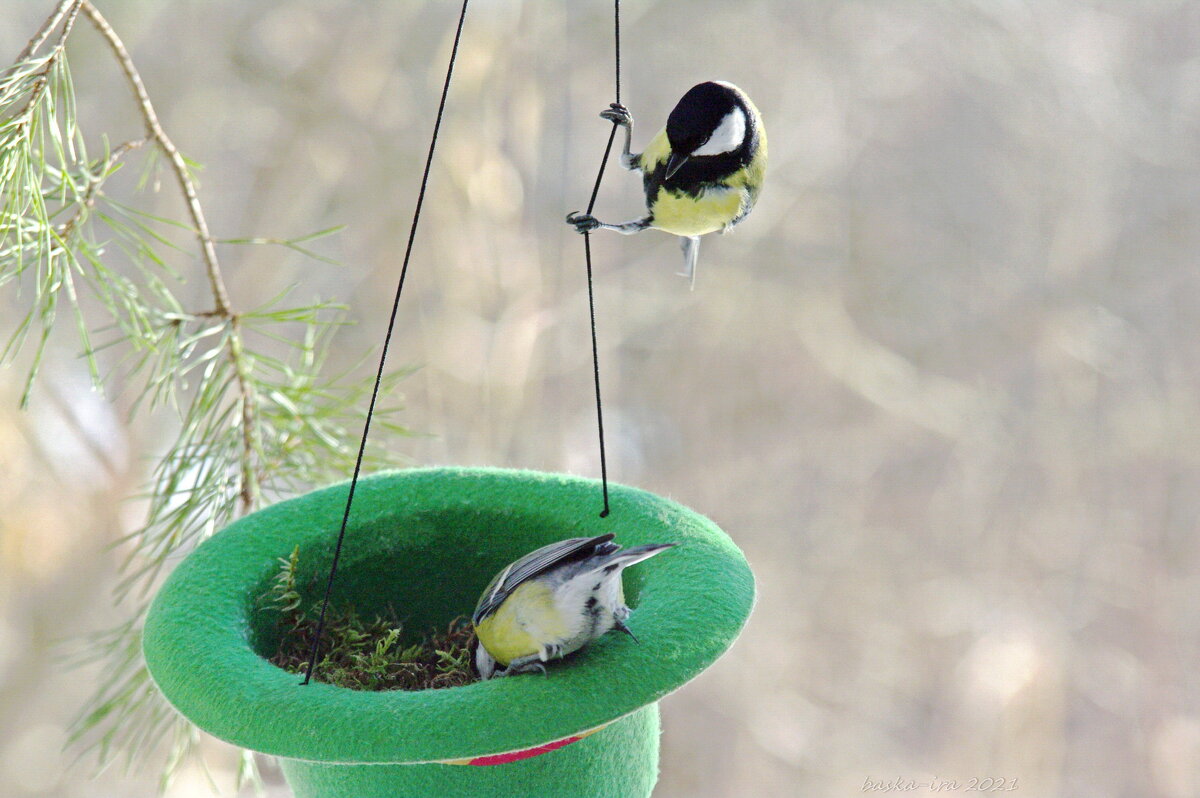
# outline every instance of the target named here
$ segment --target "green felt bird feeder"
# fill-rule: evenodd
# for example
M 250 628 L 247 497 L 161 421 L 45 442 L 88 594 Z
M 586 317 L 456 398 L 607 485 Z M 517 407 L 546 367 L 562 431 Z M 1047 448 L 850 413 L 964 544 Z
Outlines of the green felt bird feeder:
M 341 520 L 349 485 L 344 483 L 291 499 L 246 516 L 206 541 L 177 567 L 154 599 L 146 621 L 143 646 L 150 675 L 170 703 L 197 726 L 222 740 L 277 757 L 297 798 L 398 798 L 402 796 L 599 796 L 625 798 L 649 795 L 658 776 L 659 700 L 700 673 L 727 649 L 741 630 L 754 601 L 754 579 L 740 550 L 712 521 L 669 500 L 632 488 L 611 484 L 611 514 L 605 518 L 579 508 L 593 506 L 600 483 L 577 477 L 527 471 L 440 468 L 379 473 L 359 480 L 338 578 L 338 598 L 365 614 L 393 606 L 410 630 L 445 627 L 454 617 L 469 613 L 490 577 L 518 555 L 565 537 L 612 533 L 626 545 L 673 541 L 682 545 L 627 572 L 623 579 L 638 643 L 624 635 L 608 635 L 541 674 L 527 674 L 442 689 L 380 692 L 358 691 L 313 681 L 309 684 L 267 661 L 281 631 L 259 600 L 269 589 L 280 559 L 299 546 L 301 560 L 328 569 L 334 549 L 329 530 Z

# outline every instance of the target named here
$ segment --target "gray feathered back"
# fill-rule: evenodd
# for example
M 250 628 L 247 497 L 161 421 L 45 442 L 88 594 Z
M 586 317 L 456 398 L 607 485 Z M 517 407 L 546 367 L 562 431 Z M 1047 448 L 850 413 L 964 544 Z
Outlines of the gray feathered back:
M 607 534 L 590 538 L 572 538 L 556 542 L 538 549 L 512 563 L 495 576 L 484 591 L 472 617 L 472 623 L 477 624 L 496 610 L 519 585 L 565 563 L 584 560 L 594 556 L 610 554 L 620 551 L 620 545 L 611 542 L 615 534 Z

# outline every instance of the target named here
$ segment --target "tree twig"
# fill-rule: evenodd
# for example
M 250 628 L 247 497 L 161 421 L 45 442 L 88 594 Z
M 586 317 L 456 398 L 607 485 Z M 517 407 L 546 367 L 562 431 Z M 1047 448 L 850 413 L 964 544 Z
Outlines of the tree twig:
M 15 63 L 19 63 L 28 59 L 36 52 L 67 13 L 70 6 L 74 6 L 72 10 L 72 16 L 77 13 L 80 0 L 62 0 L 51 16 L 44 22 L 42 26 L 29 41 L 25 47 L 17 57 Z
M 153 140 L 168 158 L 185 199 L 196 233 L 218 310 L 229 316 L 233 315 L 214 244 L 194 185 L 182 155 L 162 127 L 139 72 L 136 68 L 124 44 L 115 31 L 90 0 L 83 0 L 83 10 L 114 53 L 134 93 L 145 123 L 147 137 Z
M 27 124 L 30 120 L 26 116 L 33 109 L 48 85 L 49 74 L 64 51 L 66 40 L 71 31 L 82 5 L 81 0 L 63 0 L 53 15 L 29 43 L 19 60 L 27 59 L 45 40 L 65 14 L 66 20 L 58 37 L 53 51 L 42 68 L 37 73 L 38 77 L 31 90 L 29 99 L 20 115 L 25 118 L 20 124 Z
M 240 317 L 232 308 L 212 237 L 192 179 L 183 157 L 163 128 L 146 90 L 144 83 L 123 42 L 109 23 L 90 0 L 81 0 L 81 8 L 112 51 L 131 87 L 145 124 L 147 138 L 154 141 L 167 158 L 184 198 L 195 232 L 215 302 L 215 315 L 226 319 L 229 325 L 229 356 L 235 372 L 240 398 L 242 443 L 240 496 L 243 513 L 252 510 L 259 497 L 259 480 L 254 465 L 255 456 L 261 449 L 257 437 L 256 404 L 249 364 L 242 341 Z
M 108 171 L 127 153 L 132 150 L 140 147 L 149 141 L 148 138 L 125 142 L 111 151 L 96 175 L 90 177 L 88 186 L 78 204 L 78 208 L 71 218 L 57 228 L 56 234 L 63 247 L 67 239 L 81 220 L 85 213 L 93 207 L 98 189 L 103 182 Z

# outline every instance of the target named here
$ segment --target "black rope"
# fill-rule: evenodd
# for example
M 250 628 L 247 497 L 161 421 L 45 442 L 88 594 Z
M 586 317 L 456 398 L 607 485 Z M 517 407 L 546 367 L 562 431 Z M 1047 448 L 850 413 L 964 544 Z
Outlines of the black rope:
M 621 57 L 620 34 L 620 0 L 614 0 L 614 33 L 615 45 L 614 49 L 615 55 L 615 102 L 619 105 L 621 101 Z
M 308 684 L 315 669 L 318 650 L 326 619 L 326 614 L 364 456 L 372 419 L 381 386 L 386 358 L 396 322 L 397 312 L 407 273 L 448 93 L 469 0 L 463 0 L 428 151 L 399 278 L 359 447 L 342 520 L 308 664 L 302 685 Z
M 607 517 L 610 511 L 601 390 L 593 281 L 593 272 L 590 242 L 590 231 L 584 231 L 584 242 L 591 334 L 593 368 L 603 499 L 603 509 L 600 514 L 601 518 Z M 621 65 L 620 52 L 620 0 L 614 0 L 615 101 L 609 107 L 620 108 Z M 594 208 L 619 124 L 614 121 L 585 213 L 590 215 Z

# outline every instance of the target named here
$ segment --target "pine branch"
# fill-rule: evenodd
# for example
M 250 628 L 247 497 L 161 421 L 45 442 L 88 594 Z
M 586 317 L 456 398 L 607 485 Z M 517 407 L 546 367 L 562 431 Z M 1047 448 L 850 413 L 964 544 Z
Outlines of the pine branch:
M 63 0 L 52 17 L 43 28 L 29 43 L 17 61 L 23 61 L 30 57 L 42 44 L 65 14 L 66 20 L 53 48 L 44 65 L 37 74 L 37 78 L 21 116 L 28 114 L 36 105 L 47 86 L 49 74 L 65 50 L 65 43 L 70 34 L 81 7 L 81 0 Z
M 94 206 L 96 195 L 105 178 L 125 154 L 144 145 L 149 139 L 126 141 L 110 152 L 101 166 L 88 182 L 88 184 L 75 212 L 69 220 L 58 226 L 56 233 L 59 246 L 65 247 L 71 235 L 85 216 Z
M 130 85 L 145 123 L 147 138 L 154 141 L 167 158 L 184 197 L 195 232 L 215 303 L 213 314 L 229 324 L 228 355 L 234 368 L 240 394 L 242 445 L 240 493 L 243 513 L 251 512 L 260 497 L 259 479 L 254 464 L 261 447 L 256 435 L 257 425 L 255 418 L 256 399 L 250 375 L 250 364 L 246 356 L 239 315 L 232 309 L 215 247 L 195 186 L 183 157 L 162 126 L 140 75 L 120 37 L 90 0 L 82 0 L 83 11 L 110 47 Z
M 28 60 L 41 46 L 69 11 L 73 14 L 78 12 L 80 4 L 79 0 L 62 0 L 51 16 L 44 22 L 42 26 L 29 41 L 25 47 L 17 57 L 15 63 L 19 63 Z M 65 34 L 59 41 L 65 40 Z
M 29 332 L 40 327 L 21 405 L 26 405 L 62 304 L 71 309 L 96 388 L 103 384 L 96 353 L 114 349 L 120 358 L 107 370 L 138 391 L 129 414 L 168 405 L 179 418 L 177 437 L 158 461 L 144 493 L 148 508 L 144 524 L 116 543 L 125 554 L 113 600 L 124 607 L 124 622 L 84 644 L 105 665 L 103 678 L 72 729 L 71 740 L 98 754 L 103 768 L 121 753 L 131 768 L 162 740 L 174 739 L 164 778 L 178 766 L 196 739 L 195 727 L 173 714 L 148 677 L 138 644 L 147 598 L 171 562 L 265 499 L 282 497 L 346 475 L 355 461 L 354 442 L 369 384 L 348 378 L 355 368 L 329 376 L 326 361 L 329 339 L 342 322 L 338 306 L 319 302 L 284 307 L 282 295 L 259 308 L 239 312 L 229 301 L 216 244 L 269 244 L 325 261 L 302 244 L 336 231 L 335 227 L 297 237 L 257 237 L 223 240 L 212 237 L 187 163 L 163 128 L 124 43 L 91 0 L 62 0 L 10 68 L 0 71 L 0 284 L 32 282 L 28 312 L 17 318 L 11 339 L 0 347 L 0 363 L 21 348 Z M 146 134 L 89 159 L 75 113 L 75 96 L 64 48 L 80 10 L 106 42 L 135 98 Z M 107 182 L 122 161 L 139 149 L 145 152 L 146 172 L 134 191 L 144 190 L 148 171 L 161 157 L 174 175 L 187 209 L 186 220 L 156 216 L 107 192 Z M 193 235 L 212 294 L 212 307 L 199 312 L 184 308 L 171 287 L 186 276 L 172 267 L 168 251 L 191 254 L 165 228 L 182 229 Z M 86 317 L 81 289 L 90 290 L 107 317 L 99 329 Z M 374 444 L 366 460 L 370 467 L 400 463 L 386 448 Z M 383 408 L 381 422 L 401 435 L 405 431 L 387 418 L 397 408 Z M 253 776 L 253 758 L 244 757 L 240 778 Z M 129 258 L 119 269 L 107 253 L 113 250 Z M 93 348 L 88 336 L 102 332 L 107 340 Z M 388 387 L 404 374 L 389 374 Z

